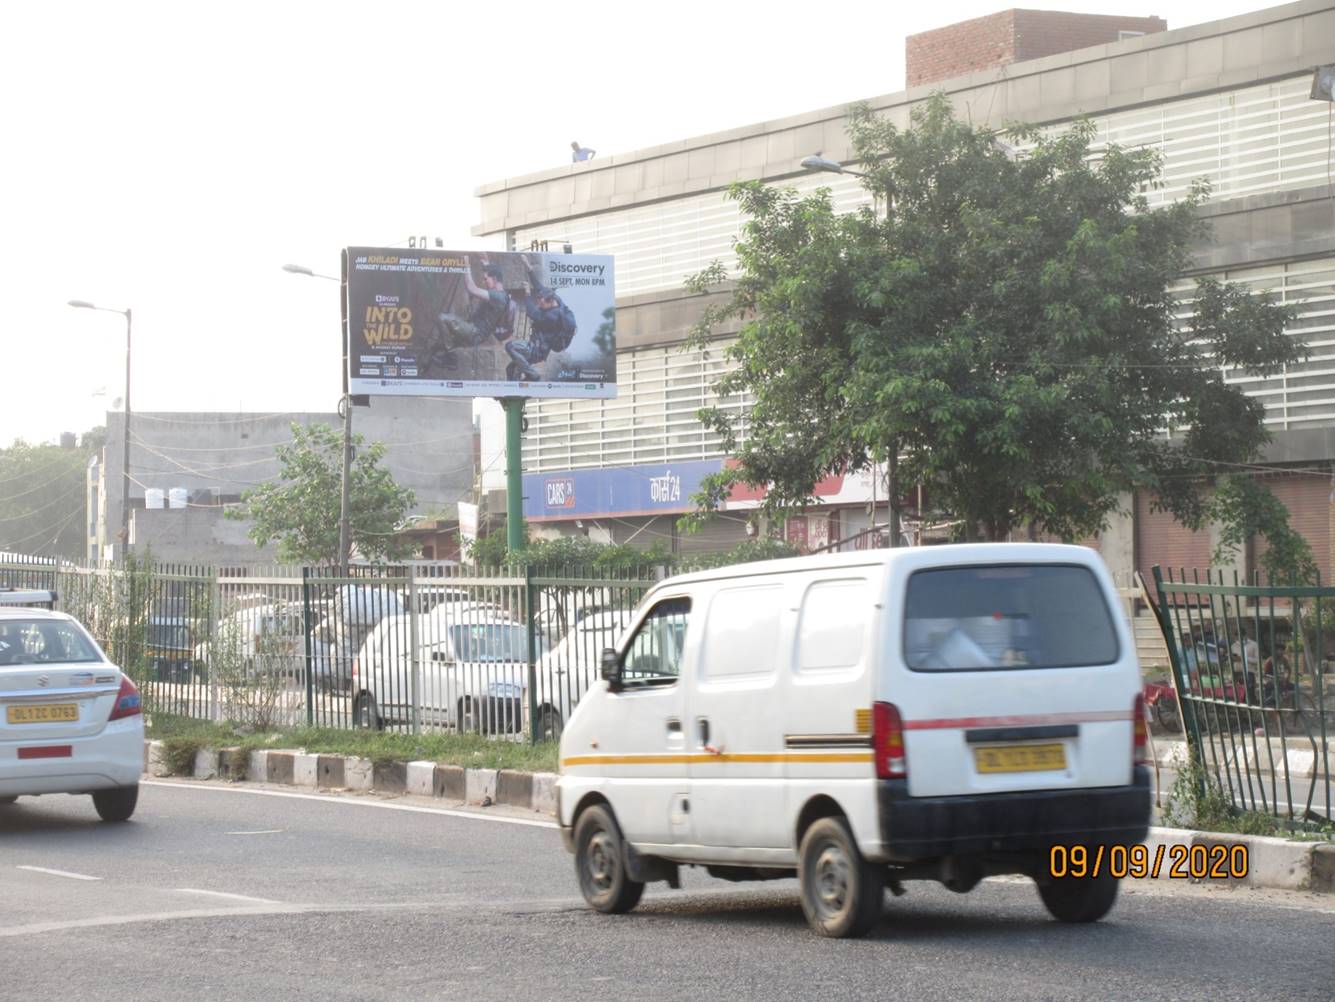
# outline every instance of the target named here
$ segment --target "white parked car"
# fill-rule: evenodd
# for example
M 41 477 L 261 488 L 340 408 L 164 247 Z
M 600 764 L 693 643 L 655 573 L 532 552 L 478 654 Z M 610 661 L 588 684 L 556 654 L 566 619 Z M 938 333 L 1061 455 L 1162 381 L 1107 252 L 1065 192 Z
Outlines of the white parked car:
M 135 811 L 143 759 L 143 721 L 139 694 L 133 683 L 109 659 L 79 623 L 66 614 L 47 610 L 0 605 L 0 805 L 13 803 L 18 796 L 60 793 L 91 794 L 97 812 L 104 821 L 126 821 Z
M 592 684 L 600 679 L 601 654 L 605 649 L 615 647 L 624 629 L 634 617 L 633 610 L 593 612 L 582 617 L 569 629 L 558 643 L 538 660 L 535 681 L 538 738 L 545 740 L 558 740 L 573 709 Z
M 493 733 L 516 733 L 522 729 L 526 714 L 524 696 L 527 667 L 526 656 L 527 628 L 490 606 L 445 603 L 417 618 L 417 666 L 409 656 L 412 646 L 413 617 L 407 615 L 386 617 L 369 633 L 352 667 L 353 717 L 355 726 L 379 729 L 389 723 L 410 724 L 416 701 L 424 725 Z

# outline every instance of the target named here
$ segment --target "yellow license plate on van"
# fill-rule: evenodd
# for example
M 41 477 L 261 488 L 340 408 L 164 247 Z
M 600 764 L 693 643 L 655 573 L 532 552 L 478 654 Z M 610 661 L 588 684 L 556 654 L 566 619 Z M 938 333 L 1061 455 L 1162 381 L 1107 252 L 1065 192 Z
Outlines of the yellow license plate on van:
M 77 722 L 79 718 L 78 704 L 37 704 L 35 705 L 12 705 L 7 708 L 7 723 L 12 724 L 34 724 L 58 722 Z
M 974 749 L 976 772 L 988 774 L 1062 770 L 1066 768 L 1065 750 L 1062 744 L 1044 744 L 980 747 Z

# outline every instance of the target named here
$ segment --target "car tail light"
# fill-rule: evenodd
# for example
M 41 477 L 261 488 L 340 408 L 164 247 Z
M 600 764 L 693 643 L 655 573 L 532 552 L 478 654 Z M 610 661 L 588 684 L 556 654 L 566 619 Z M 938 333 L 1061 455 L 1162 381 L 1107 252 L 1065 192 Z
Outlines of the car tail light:
M 141 699 L 138 689 L 128 677 L 122 674 L 121 683 L 109 719 L 111 721 L 138 715 L 142 713 Z
M 1138 693 L 1133 703 L 1132 719 L 1133 723 L 1133 763 L 1138 764 L 1147 764 L 1148 760 L 1147 747 L 1147 729 L 1146 716 L 1147 708 L 1143 695 Z
M 872 709 L 872 743 L 877 779 L 894 779 L 905 778 L 907 774 L 906 755 L 901 717 L 896 705 L 886 702 L 875 702 Z
M 351 664 L 351 669 L 350 673 L 353 680 L 356 680 L 359 676 L 359 657 L 353 657 Z

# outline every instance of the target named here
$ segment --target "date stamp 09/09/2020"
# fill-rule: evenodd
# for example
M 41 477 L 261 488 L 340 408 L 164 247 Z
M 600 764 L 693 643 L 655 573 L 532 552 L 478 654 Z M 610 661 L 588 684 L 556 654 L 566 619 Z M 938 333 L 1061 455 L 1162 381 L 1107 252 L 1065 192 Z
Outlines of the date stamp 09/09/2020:
M 1049 853 L 1048 872 L 1052 878 L 1159 878 L 1198 880 L 1246 878 L 1249 870 L 1248 846 L 1244 844 L 1205 844 L 1161 843 L 1152 849 L 1144 844 L 1124 845 L 1053 845 Z

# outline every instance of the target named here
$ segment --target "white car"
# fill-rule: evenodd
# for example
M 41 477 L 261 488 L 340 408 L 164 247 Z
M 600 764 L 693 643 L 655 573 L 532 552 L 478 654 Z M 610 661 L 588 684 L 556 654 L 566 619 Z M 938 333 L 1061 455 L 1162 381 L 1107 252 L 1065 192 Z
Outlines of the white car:
M 553 648 L 538 660 L 535 676 L 538 737 L 543 740 L 558 740 L 573 709 L 592 684 L 601 678 L 600 669 L 602 652 L 606 649 L 616 647 L 618 639 L 635 614 L 632 609 L 621 611 L 602 611 L 590 613 L 579 619 Z
M 47 610 L 0 605 L 0 805 L 13 803 L 18 796 L 60 793 L 91 794 L 97 812 L 104 821 L 126 821 L 135 811 L 143 759 L 143 718 L 138 690 L 72 616 Z
M 491 605 L 444 603 L 416 619 L 417 641 L 416 666 L 408 655 L 412 648 L 413 616 L 406 615 L 385 617 L 368 635 L 352 665 L 353 718 L 355 726 L 382 729 L 387 723 L 410 724 L 415 702 L 423 725 L 493 733 L 517 733 L 524 727 L 527 628 Z

